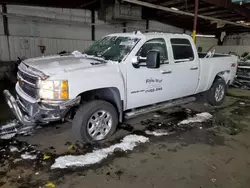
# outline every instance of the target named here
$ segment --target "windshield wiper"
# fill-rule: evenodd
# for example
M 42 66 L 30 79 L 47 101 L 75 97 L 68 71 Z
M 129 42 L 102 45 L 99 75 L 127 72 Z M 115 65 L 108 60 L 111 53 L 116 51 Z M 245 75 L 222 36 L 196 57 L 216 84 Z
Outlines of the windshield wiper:
M 94 62 L 90 64 L 100 64 L 107 63 L 107 61 L 102 57 L 95 56 L 91 55 L 87 55 L 86 53 L 86 58 L 96 60 L 100 63 Z

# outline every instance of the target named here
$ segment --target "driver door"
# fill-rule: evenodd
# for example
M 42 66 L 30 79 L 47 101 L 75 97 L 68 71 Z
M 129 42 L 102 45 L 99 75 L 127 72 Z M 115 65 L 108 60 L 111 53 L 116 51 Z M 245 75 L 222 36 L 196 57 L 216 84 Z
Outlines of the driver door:
M 153 50 L 159 50 L 160 54 L 161 63 L 160 68 L 154 69 L 147 68 L 145 64 L 140 64 L 140 68 L 136 68 L 132 65 L 132 61 L 128 66 L 127 73 L 127 108 L 125 109 L 130 109 L 134 108 L 148 105 L 164 101 L 171 99 L 171 97 L 168 93 L 167 88 L 168 84 L 171 84 L 171 72 L 168 68 L 168 52 L 165 38 L 154 38 L 156 39 L 151 39 L 145 42 L 144 44 L 137 53 L 136 56 L 145 59 L 148 51 Z

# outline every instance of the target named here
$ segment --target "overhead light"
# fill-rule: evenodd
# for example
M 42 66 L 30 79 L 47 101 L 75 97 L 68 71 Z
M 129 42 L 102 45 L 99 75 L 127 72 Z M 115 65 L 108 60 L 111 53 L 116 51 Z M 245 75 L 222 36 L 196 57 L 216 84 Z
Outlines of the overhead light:
M 170 8 L 173 10 L 178 11 L 180 9 L 173 7 Z
M 211 38 L 215 38 L 217 36 L 213 35 L 208 35 L 196 34 L 196 37 Z

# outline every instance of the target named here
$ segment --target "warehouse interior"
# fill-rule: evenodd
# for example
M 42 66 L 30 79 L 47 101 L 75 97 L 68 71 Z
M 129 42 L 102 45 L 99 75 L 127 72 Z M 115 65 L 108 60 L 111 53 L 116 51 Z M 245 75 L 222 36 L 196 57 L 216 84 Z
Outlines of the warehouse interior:
M 88 1 L 65 4 L 64 2 L 57 1 L 51 4 L 43 2 L 15 1 L 9 1 L 1 6 L 0 34 L 1 38 L 0 42 L 1 50 L 0 61 L 14 61 L 19 57 L 36 57 L 42 54 L 39 45 L 46 45 L 45 55 L 57 53 L 64 50 L 71 51 L 75 49 L 84 50 L 94 41 L 108 34 L 116 32 L 130 32 L 136 30 L 143 32 L 151 31 L 154 32 L 165 32 L 184 33 L 191 34 L 193 27 L 193 17 L 174 13 L 138 5 L 126 3 L 125 5 L 128 10 L 132 7 L 137 14 L 133 15 L 128 18 L 117 15 L 121 18 L 108 18 L 109 15 L 105 15 L 105 12 L 99 10 L 107 10 L 108 7 L 113 8 L 114 2 L 110 1 L 101 2 L 99 1 Z M 232 22 L 239 25 L 232 25 L 214 21 L 198 18 L 197 31 L 200 34 L 204 34 L 215 35 L 215 38 L 208 38 L 198 37 L 196 45 L 202 47 L 203 51 L 206 51 L 213 46 L 217 46 L 219 38 L 223 37 L 226 48 L 218 47 L 218 52 L 229 53 L 231 46 L 236 46 L 243 45 L 247 50 L 248 36 L 246 33 L 243 38 L 242 34 L 249 31 L 248 23 L 249 11 L 248 4 L 239 5 L 233 3 L 229 6 L 226 1 L 199 1 L 199 14 L 205 16 L 212 17 L 223 20 Z M 194 12 L 194 1 L 148 1 L 148 3 L 173 8 L 170 10 L 177 11 Z
M 89 0 L 62 1 L 22 0 L 0 0 L 0 167 L 0 187 L 6 188 L 15 187 L 42 187 L 79 188 L 83 186 L 92 187 L 162 187 L 167 185 L 171 187 L 249 187 L 250 181 L 249 169 L 250 163 L 250 123 L 250 0 Z M 18 80 L 18 72 L 20 64 L 24 61 L 32 61 L 36 58 L 42 58 L 46 60 L 55 55 L 82 55 L 92 45 L 106 36 L 116 33 L 167 34 L 184 34 L 192 37 L 197 51 L 203 53 L 205 58 L 218 53 L 222 57 L 231 57 L 237 61 L 224 71 L 229 74 L 231 69 L 235 70 L 234 80 L 229 80 L 226 84 L 224 104 L 217 106 L 213 106 L 208 103 L 205 92 L 196 97 L 195 102 L 191 102 L 165 109 L 150 112 L 118 124 L 117 132 L 105 141 L 91 143 L 82 143 L 72 138 L 71 127 L 72 121 L 66 118 L 47 124 L 42 124 L 31 130 L 18 131 L 21 125 L 6 101 L 3 91 L 7 89 L 15 97 Z M 155 79 L 150 74 L 145 82 L 161 82 L 161 80 Z M 125 140 L 135 135 L 146 139 L 134 141 Z M 201 70 L 198 80 L 202 80 L 202 76 L 209 80 L 208 76 L 203 76 Z M 126 86 L 124 90 L 129 92 L 130 86 Z M 100 73 L 92 71 L 93 76 Z M 136 109 L 131 109 L 130 113 L 134 113 Z M 173 72 L 169 70 L 161 74 Z M 94 93 L 88 93 L 87 98 Z M 81 79 L 84 83 L 85 75 Z M 110 72 L 111 84 L 113 82 Z M 55 169 L 56 164 L 60 167 Z

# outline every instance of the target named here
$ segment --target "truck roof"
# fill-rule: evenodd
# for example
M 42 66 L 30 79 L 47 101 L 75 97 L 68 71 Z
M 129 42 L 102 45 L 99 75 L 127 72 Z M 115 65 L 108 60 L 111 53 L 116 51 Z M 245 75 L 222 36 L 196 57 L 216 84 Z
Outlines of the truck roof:
M 147 37 L 145 38 L 160 37 L 165 36 L 181 38 L 189 38 L 190 40 L 191 36 L 190 35 L 184 34 L 167 33 L 159 32 L 154 32 L 142 33 L 139 31 L 135 32 L 125 33 L 116 33 L 108 35 L 110 36 L 118 36 L 135 37 L 142 38 Z

